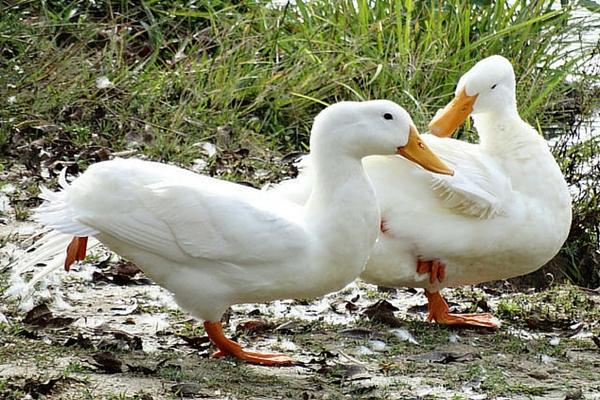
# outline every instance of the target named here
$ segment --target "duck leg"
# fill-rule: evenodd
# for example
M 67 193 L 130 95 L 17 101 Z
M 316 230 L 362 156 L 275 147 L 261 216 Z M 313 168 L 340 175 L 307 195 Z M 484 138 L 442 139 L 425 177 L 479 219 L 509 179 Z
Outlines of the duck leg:
M 236 358 L 250 363 L 271 366 L 278 366 L 291 365 L 295 363 L 294 359 L 282 354 L 274 354 L 254 352 L 243 350 L 239 344 L 225 337 L 220 322 L 205 321 L 203 326 L 212 343 L 220 350 L 213 354 L 214 357 L 232 356 Z
M 81 261 L 85 259 L 86 254 L 86 250 L 88 238 L 86 237 L 79 237 L 75 236 L 67 247 L 67 253 L 65 261 L 64 266 L 65 271 L 69 271 L 72 264 L 77 261 Z
M 429 273 L 430 275 L 429 280 L 430 284 L 435 284 L 436 280 L 441 283 L 445 278 L 445 264 L 438 260 L 424 261 L 418 258 L 417 263 L 417 273 L 422 274 Z
M 428 312 L 429 310 L 428 320 L 443 324 L 485 327 L 492 328 L 499 328 L 499 324 L 492 314 L 488 313 L 455 314 L 449 313 L 449 307 L 444 299 L 438 291 L 432 292 L 426 289 L 425 294 L 428 300 Z M 440 260 L 425 261 L 417 260 L 417 273 L 430 273 L 430 278 L 429 280 L 432 285 L 436 280 L 442 282 L 445 277 L 445 266 Z

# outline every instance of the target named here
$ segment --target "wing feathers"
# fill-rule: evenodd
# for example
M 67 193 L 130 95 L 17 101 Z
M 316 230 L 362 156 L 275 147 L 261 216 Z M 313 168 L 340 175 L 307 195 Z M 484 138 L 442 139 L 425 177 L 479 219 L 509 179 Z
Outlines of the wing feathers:
M 446 208 L 463 215 L 475 217 L 481 219 L 489 219 L 504 213 L 503 204 L 503 198 L 512 191 L 510 181 L 503 173 L 494 160 L 479 151 L 479 146 L 452 139 L 443 139 L 430 135 L 422 135 L 426 142 L 442 159 L 452 165 L 455 170 L 455 174 L 450 176 L 431 174 L 433 192 L 439 197 Z

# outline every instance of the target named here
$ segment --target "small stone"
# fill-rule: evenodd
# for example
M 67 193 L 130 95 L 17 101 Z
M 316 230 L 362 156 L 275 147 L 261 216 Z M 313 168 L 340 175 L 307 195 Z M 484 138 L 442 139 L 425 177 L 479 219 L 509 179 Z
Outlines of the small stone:
M 401 341 L 406 341 L 412 344 L 418 345 L 419 343 L 418 342 L 412 334 L 407 330 L 403 328 L 397 328 L 399 329 L 394 329 L 390 331 Z
M 365 346 L 362 345 L 358 347 L 356 351 L 358 355 L 371 355 L 375 353 L 372 350 Z
M 581 388 L 577 388 L 567 392 L 565 395 L 565 400 L 577 400 L 584 399 L 583 394 L 583 392 Z
M 378 340 L 370 340 L 368 343 L 369 347 L 374 351 L 378 352 L 382 352 L 385 350 L 386 346 L 385 342 Z
M 549 378 L 549 374 L 547 372 L 543 371 L 533 371 L 527 374 L 529 375 L 529 376 L 536 379 L 541 380 L 545 380 Z
M 108 89 L 114 87 L 114 84 L 110 81 L 108 77 L 104 76 L 100 76 L 102 77 L 98 77 L 95 82 L 97 88 L 100 89 Z
M 541 362 L 545 364 L 548 364 L 553 362 L 557 360 L 556 359 L 550 356 L 543 354 L 540 357 Z
M 199 383 L 191 382 L 182 382 L 184 383 L 179 383 L 172 386 L 171 390 L 177 395 L 184 397 L 194 397 L 202 394 L 205 395 L 208 393 L 200 393 L 203 391 L 203 387 Z

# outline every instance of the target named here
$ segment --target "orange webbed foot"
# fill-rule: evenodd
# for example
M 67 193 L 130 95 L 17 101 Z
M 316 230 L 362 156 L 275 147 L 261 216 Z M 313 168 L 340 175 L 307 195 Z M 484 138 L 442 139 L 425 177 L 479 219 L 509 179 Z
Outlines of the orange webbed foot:
M 478 313 L 464 314 L 453 314 L 449 312 L 449 307 L 439 292 L 430 292 L 426 290 L 425 293 L 428 299 L 428 304 L 429 314 L 428 319 L 442 324 L 483 327 L 498 329 L 500 326 L 499 322 L 492 314 L 486 313 L 476 314 Z
M 231 356 L 243 361 L 255 364 L 270 366 L 286 366 L 296 364 L 295 360 L 283 354 L 279 354 L 263 353 L 243 350 L 239 344 L 225 337 L 223 333 L 221 323 L 217 322 L 205 321 L 204 328 L 210 339 L 219 350 L 212 355 L 218 358 L 227 356 Z
M 67 253 L 65 261 L 64 266 L 65 271 L 69 271 L 72 264 L 77 261 L 81 261 L 85 259 L 86 255 L 86 251 L 88 238 L 86 237 L 79 237 L 75 236 L 67 247 Z

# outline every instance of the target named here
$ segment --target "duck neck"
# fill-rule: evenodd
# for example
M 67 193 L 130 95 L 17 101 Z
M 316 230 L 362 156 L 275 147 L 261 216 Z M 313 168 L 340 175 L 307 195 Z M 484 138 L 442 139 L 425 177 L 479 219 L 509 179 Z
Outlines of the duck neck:
M 544 206 L 551 210 L 555 218 L 570 219 L 570 198 L 568 188 L 563 175 L 551 152 L 545 139 L 532 127 L 520 118 L 516 109 L 505 112 L 497 112 L 473 115 L 474 124 L 480 136 L 481 147 L 488 154 L 495 158 L 499 162 L 504 174 L 509 177 L 512 190 L 527 194 L 532 199 L 543 199 L 539 206 Z
M 515 107 L 500 107 L 499 109 L 492 112 L 476 114 L 472 115 L 473 120 L 479 136 L 481 147 L 487 152 L 492 153 L 515 154 L 515 150 L 521 148 L 525 143 L 539 140 L 538 135 L 526 122 L 522 120 Z
M 379 226 L 379 211 L 374 191 L 362 166 L 360 158 L 337 152 L 334 146 L 314 146 L 311 152 L 311 161 L 313 165 L 313 188 L 305 209 L 307 223 L 319 239 L 319 258 L 325 262 L 318 267 L 330 272 L 330 280 L 341 288 L 354 279 L 363 269 L 377 237 Z M 328 272 L 320 271 L 321 275 Z

